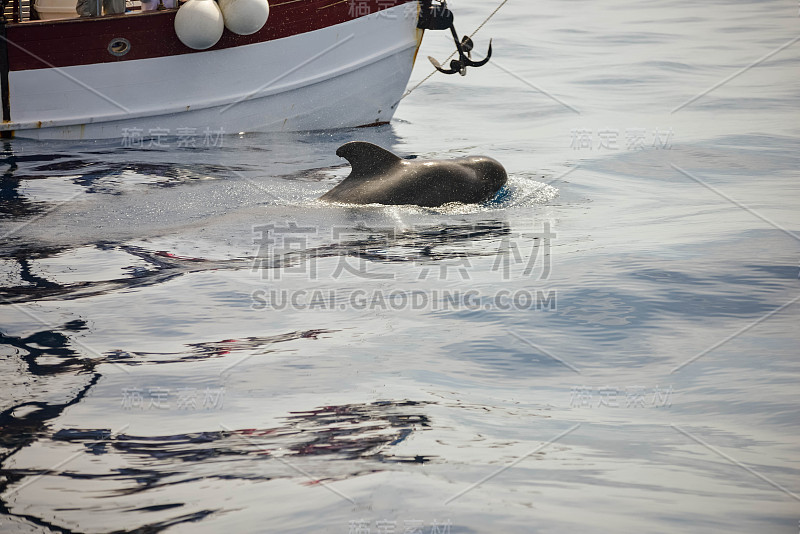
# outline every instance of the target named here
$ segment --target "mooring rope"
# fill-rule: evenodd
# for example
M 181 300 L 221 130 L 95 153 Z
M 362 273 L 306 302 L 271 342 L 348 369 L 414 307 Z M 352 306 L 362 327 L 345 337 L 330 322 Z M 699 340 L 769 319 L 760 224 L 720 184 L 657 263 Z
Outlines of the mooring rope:
M 506 4 L 508 0 L 503 0 L 473 32 L 469 35 L 470 39 L 480 31 L 490 19 L 494 17 L 497 12 Z M 438 71 L 434 70 L 413 87 L 405 92 L 399 101 L 401 101 L 433 76 Z M 442 63 L 445 64 L 454 57 L 457 51 L 455 51 Z

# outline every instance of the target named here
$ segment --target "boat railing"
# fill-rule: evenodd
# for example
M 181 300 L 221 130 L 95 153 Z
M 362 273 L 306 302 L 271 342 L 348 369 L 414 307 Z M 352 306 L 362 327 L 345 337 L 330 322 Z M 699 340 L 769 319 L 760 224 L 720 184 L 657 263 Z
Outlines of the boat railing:
M 16 23 L 43 20 L 43 17 L 37 15 L 36 10 L 35 0 L 0 0 L 2 3 L 2 10 L 5 23 Z M 126 0 L 126 6 L 125 13 L 132 14 L 141 12 L 141 0 Z M 78 17 L 77 13 L 71 16 L 51 18 L 53 17 L 44 17 L 44 19 L 55 20 Z
M 6 22 L 11 22 L 16 23 L 31 20 L 31 8 L 34 0 L 3 0 L 3 12 Z

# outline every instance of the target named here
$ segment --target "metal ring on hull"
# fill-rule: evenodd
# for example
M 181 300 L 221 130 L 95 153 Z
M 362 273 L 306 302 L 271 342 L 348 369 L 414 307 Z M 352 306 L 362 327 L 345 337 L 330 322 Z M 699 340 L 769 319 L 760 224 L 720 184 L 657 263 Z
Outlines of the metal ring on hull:
M 108 46 L 109 53 L 115 56 L 120 57 L 126 55 L 130 51 L 131 47 L 131 42 L 124 38 L 115 38 L 111 40 Z

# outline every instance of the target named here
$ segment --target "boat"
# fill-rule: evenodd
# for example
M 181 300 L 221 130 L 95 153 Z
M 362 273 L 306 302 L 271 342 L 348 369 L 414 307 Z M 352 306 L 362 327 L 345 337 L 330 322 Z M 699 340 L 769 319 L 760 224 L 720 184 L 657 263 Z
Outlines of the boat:
M 245 35 L 226 28 L 211 38 L 211 46 L 193 44 L 193 36 L 180 35 L 182 15 L 195 4 L 218 10 L 215 0 L 191 0 L 173 9 L 143 10 L 130 0 L 125 13 L 80 18 L 69 0 L 60 7 L 38 0 L 31 10 L 30 0 L 4 0 L 3 18 L 0 22 L 0 73 L 3 120 L 0 126 L 0 136 L 65 140 L 122 138 L 173 135 L 202 135 L 247 132 L 307 131 L 386 124 L 392 118 L 410 77 L 425 29 L 452 29 L 452 16 L 445 3 L 428 0 L 270 0 L 226 0 L 230 2 L 262 1 L 269 13 L 261 29 Z M 459 53 L 464 57 L 463 42 L 456 41 Z M 190 20 L 190 29 L 203 26 Z
M 3 120 L 0 130 L 1 135 L 41 139 L 90 139 L 121 138 L 136 133 L 146 136 L 153 133 L 284 131 L 317 130 L 388 123 L 409 78 L 422 37 L 415 13 L 410 16 L 409 6 L 418 9 L 415 1 L 395 0 L 287 0 L 271 3 L 267 23 L 253 35 L 238 35 L 226 30 L 216 44 L 206 50 L 195 50 L 183 43 L 175 32 L 175 18 L 180 8 L 105 16 L 6 22 L 2 42 Z

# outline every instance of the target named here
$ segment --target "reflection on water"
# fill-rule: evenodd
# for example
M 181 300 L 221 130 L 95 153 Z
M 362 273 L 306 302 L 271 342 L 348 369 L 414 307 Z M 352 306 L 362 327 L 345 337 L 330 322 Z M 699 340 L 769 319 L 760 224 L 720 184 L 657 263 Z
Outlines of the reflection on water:
M 787 46 L 676 112 L 669 111 L 794 38 L 795 7 L 772 2 L 718 5 L 575 3 L 506 4 L 491 23 L 504 71 L 488 66 L 460 80 L 432 77 L 403 102 L 392 127 L 319 133 L 229 136 L 217 147 L 120 147 L 118 143 L 2 143 L 0 181 L 0 530 L 4 532 L 374 532 L 793 531 L 800 516 L 800 456 L 797 418 L 798 210 L 800 161 L 793 70 L 800 62 L 797 45 Z M 337 206 L 315 201 L 350 171 L 335 149 L 351 140 L 370 141 L 405 157 L 432 159 L 484 153 L 504 162 L 511 180 L 495 199 L 480 206 L 411 207 Z M 672 131 L 671 145 L 626 147 L 626 131 Z M 471 0 L 458 7 L 461 28 L 478 27 L 487 6 Z M 617 148 L 573 145 L 577 131 L 617 136 Z M 497 296 L 545 293 L 553 306 L 519 307 Z M 425 301 L 376 299 L 353 306 L 354 295 L 426 295 Z M 292 295 L 322 294 L 330 306 L 292 305 Z M 445 58 L 453 42 L 425 38 L 430 55 Z M 261 290 L 289 294 L 281 307 L 254 298 Z M 472 307 L 447 301 L 455 293 L 475 295 Z
M 25 455 L 17 456 L 3 474 L 11 483 L 5 489 L 13 494 L 26 492 L 26 485 L 43 484 L 81 491 L 86 487 L 89 493 L 82 497 L 95 502 L 94 511 L 145 512 L 141 517 L 160 517 L 158 525 L 196 520 L 225 508 L 201 510 L 186 516 L 183 502 L 145 506 L 148 492 L 172 491 L 173 499 L 188 498 L 214 479 L 228 481 L 268 481 L 280 478 L 305 478 L 303 484 L 318 485 L 377 472 L 388 468 L 393 463 L 424 463 L 431 460 L 423 456 L 407 457 L 393 454 L 393 447 L 429 426 L 428 418 L 418 410 L 422 404 L 412 401 L 383 401 L 362 405 L 327 406 L 287 415 L 282 426 L 155 436 L 137 436 L 105 429 L 63 429 L 38 442 L 36 448 L 50 452 L 51 458 L 69 452 L 62 471 L 25 466 L 28 460 Z M 306 478 L 307 464 L 301 463 L 304 457 L 347 461 L 345 471 L 329 471 L 322 479 Z M 90 459 L 107 455 L 116 458 L 98 463 Z M 89 470 L 74 471 L 72 465 L 92 465 Z M 102 494 L 88 488 L 102 488 Z M 150 523 L 139 528 L 147 527 L 158 530 Z M 98 481 L 94 487 L 86 481 Z M 86 456 L 87 464 L 78 455 Z
M 166 251 L 153 251 L 137 246 L 102 243 L 73 250 L 64 247 L 40 249 L 18 249 L 5 258 L 6 278 L 17 282 L 0 288 L 0 297 L 11 303 L 41 300 L 82 298 L 125 289 L 140 288 L 155 284 L 161 284 L 183 275 L 205 271 L 261 269 L 284 269 L 308 262 L 326 258 L 351 257 L 381 263 L 407 262 L 414 263 L 439 261 L 470 256 L 487 256 L 495 253 L 482 247 L 482 241 L 501 237 L 511 232 L 507 223 L 496 221 L 484 221 L 479 223 L 397 229 L 389 227 L 369 228 L 361 225 L 351 228 L 342 225 L 331 232 L 336 241 L 300 250 L 276 247 L 259 248 L 259 257 L 224 260 L 215 260 L 182 256 Z M 77 280 L 58 283 L 57 279 L 64 277 L 57 267 L 63 270 L 80 271 Z M 254 231 L 263 235 L 271 229 L 255 226 Z M 94 251 L 103 251 L 102 257 L 88 254 Z M 44 273 L 55 273 L 54 279 L 48 279 Z M 95 274 L 96 280 L 86 279 L 89 274 Z M 364 236 L 358 240 L 346 236 Z
M 320 335 L 330 333 L 334 331 L 316 329 L 305 331 L 292 332 L 266 337 L 250 337 L 242 339 L 231 339 L 213 342 L 188 343 L 186 351 L 169 353 L 151 353 L 141 352 L 131 353 L 119 350 L 109 352 L 104 355 L 108 361 L 119 364 L 138 365 L 144 363 L 173 363 L 183 361 L 204 360 L 212 358 L 221 358 L 240 352 L 263 355 L 272 352 L 272 345 L 299 339 L 316 339 Z

